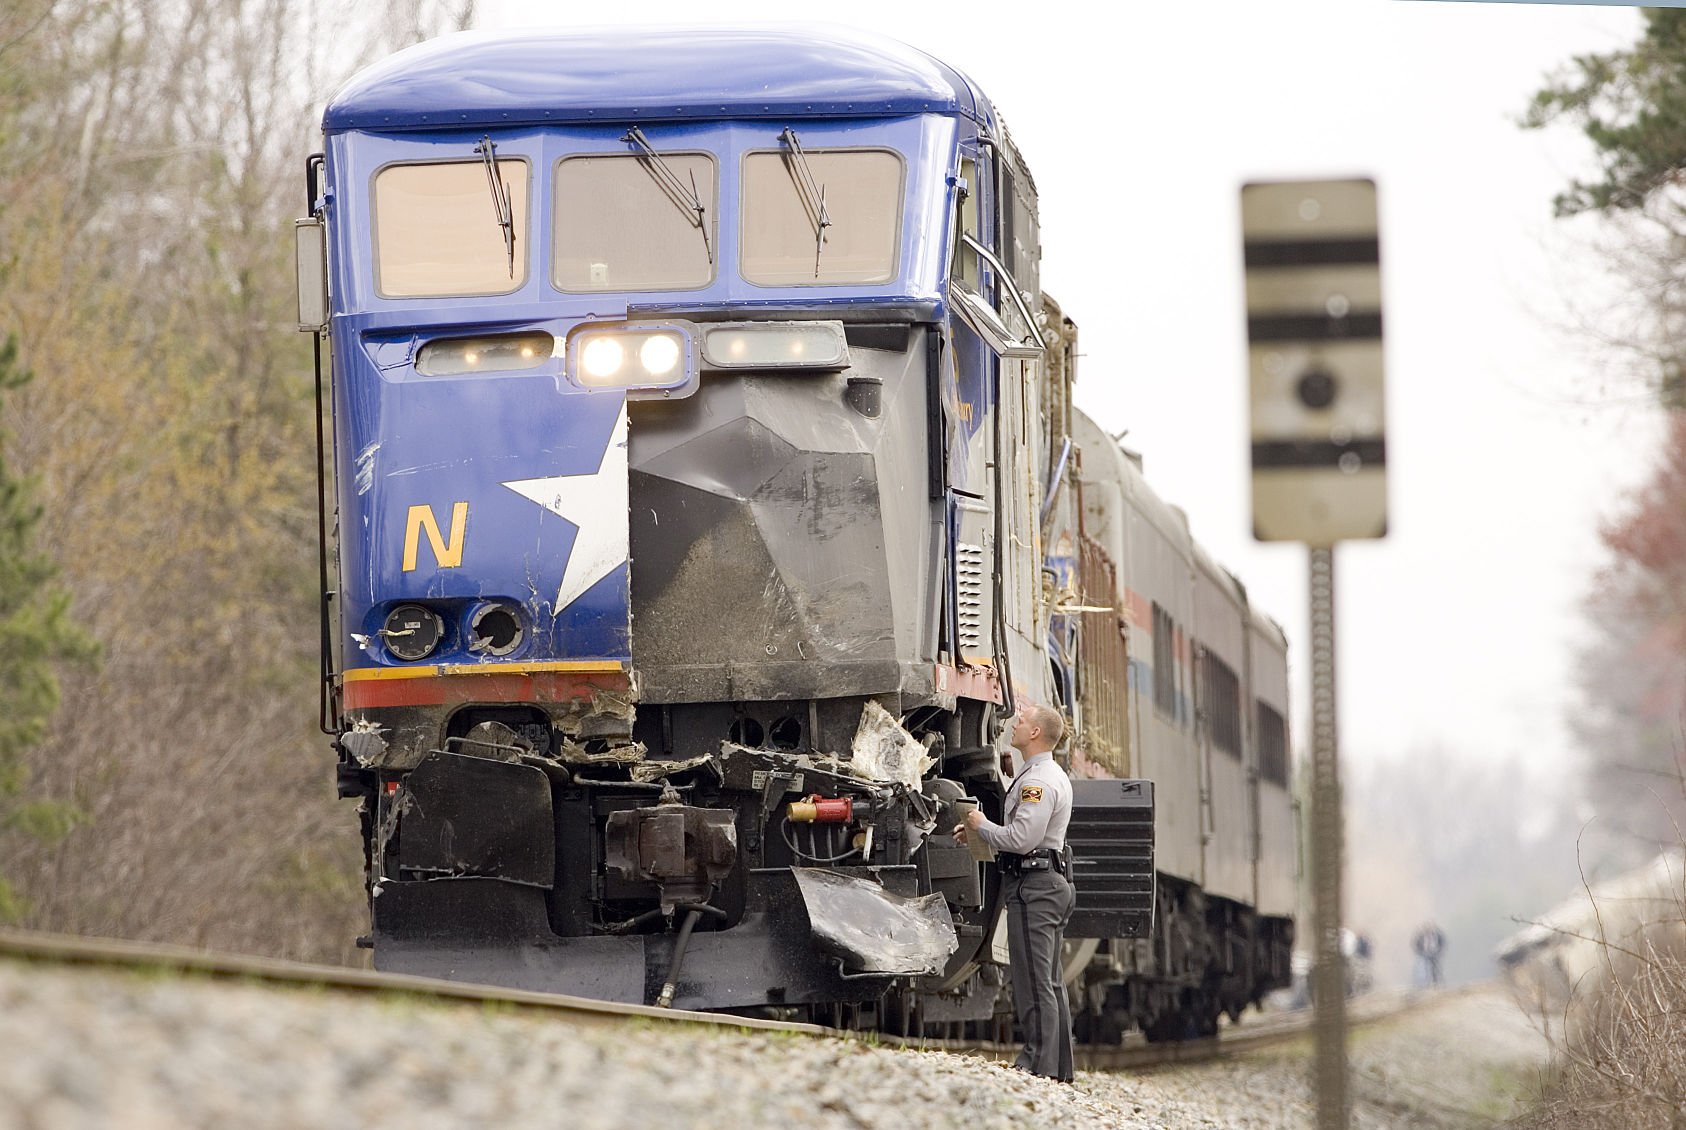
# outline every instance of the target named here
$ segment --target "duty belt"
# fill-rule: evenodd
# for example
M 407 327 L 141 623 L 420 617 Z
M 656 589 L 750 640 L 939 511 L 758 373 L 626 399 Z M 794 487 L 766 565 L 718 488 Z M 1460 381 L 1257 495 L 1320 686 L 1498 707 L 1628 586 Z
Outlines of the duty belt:
M 997 864 L 1005 874 L 1012 874 L 1052 870 L 1062 874 L 1068 874 L 1067 860 L 1063 851 L 1052 849 L 1038 849 L 1031 852 L 1022 854 L 1006 852 L 997 852 Z

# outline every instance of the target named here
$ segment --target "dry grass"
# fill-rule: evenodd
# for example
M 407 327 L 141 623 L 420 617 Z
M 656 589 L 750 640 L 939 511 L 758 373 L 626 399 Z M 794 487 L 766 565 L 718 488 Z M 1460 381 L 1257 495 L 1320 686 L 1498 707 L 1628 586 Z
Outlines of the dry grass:
M 1593 1128 L 1623 1130 L 1686 1130 L 1686 895 L 1679 852 L 1664 855 L 1649 867 L 1606 884 L 1586 887 L 1579 915 L 1563 907 L 1542 924 L 1549 933 L 1526 959 L 1509 970 L 1518 997 L 1552 1040 L 1554 1055 L 1550 1082 L 1536 1110 L 1513 1124 L 1533 1130 Z

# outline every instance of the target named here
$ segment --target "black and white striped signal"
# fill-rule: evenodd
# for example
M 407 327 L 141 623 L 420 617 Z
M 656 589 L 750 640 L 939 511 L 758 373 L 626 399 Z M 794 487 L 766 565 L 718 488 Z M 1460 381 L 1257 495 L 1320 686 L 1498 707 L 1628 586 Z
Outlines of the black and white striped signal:
M 1341 540 L 1383 537 L 1387 529 L 1381 299 L 1376 189 L 1371 179 L 1248 183 L 1241 188 L 1248 319 L 1254 537 L 1264 541 L 1297 541 L 1328 547 Z

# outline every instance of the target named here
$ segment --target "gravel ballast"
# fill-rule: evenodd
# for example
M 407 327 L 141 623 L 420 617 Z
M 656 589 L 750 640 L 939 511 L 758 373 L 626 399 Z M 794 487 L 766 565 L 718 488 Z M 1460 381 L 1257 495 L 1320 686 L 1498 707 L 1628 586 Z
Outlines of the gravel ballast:
M 1076 1086 L 1059 1085 L 974 1058 L 818 1038 L 640 1022 L 619 1026 L 575 1022 L 564 1014 L 402 996 L 274 987 L 223 980 L 0 960 L 0 1126 L 27 1130 L 350 1127 L 566 1127 L 571 1130 L 635 1127 L 1000 1128 L 1310 1127 L 1314 1121 L 1307 1040 L 1223 1062 L 1124 1074 L 1080 1073 Z M 1354 1033 L 1352 1047 L 1356 1127 L 1474 1127 L 1511 1113 L 1511 1096 L 1529 1084 L 1547 1056 L 1544 1042 L 1498 989 L 1447 996 L 1418 1012 Z

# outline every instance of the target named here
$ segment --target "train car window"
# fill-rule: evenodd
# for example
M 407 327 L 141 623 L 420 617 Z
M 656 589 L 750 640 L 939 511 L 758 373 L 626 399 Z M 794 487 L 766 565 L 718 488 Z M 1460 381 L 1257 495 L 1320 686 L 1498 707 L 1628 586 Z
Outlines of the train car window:
M 870 284 L 891 281 L 897 270 L 903 193 L 903 161 L 897 152 L 875 149 L 815 150 L 803 150 L 808 167 L 823 192 L 825 223 L 816 237 L 817 222 L 796 179 L 798 175 L 785 151 L 754 151 L 745 155 L 742 170 L 741 273 L 749 283 L 767 286 Z
M 1153 689 L 1156 712 L 1166 717 L 1175 719 L 1178 714 L 1174 638 L 1174 623 L 1168 613 L 1155 602 L 1152 607 L 1154 664 L 1153 669 Z
M 1201 658 L 1204 698 L 1208 728 L 1212 744 L 1222 751 L 1238 759 L 1242 756 L 1242 726 L 1239 681 L 1235 672 L 1212 651 L 1204 651 Z
M 1286 726 L 1282 715 L 1262 700 L 1256 700 L 1256 711 L 1259 752 L 1259 773 L 1265 779 L 1284 787 L 1289 786 L 1289 764 L 1287 746 Z
M 1001 170 L 1001 191 L 998 205 L 1000 210 L 999 237 L 997 253 L 1010 274 L 1016 278 L 1020 271 L 1016 253 L 1015 225 L 1018 218 L 1015 206 L 1017 195 L 1016 179 L 1010 166 L 1004 159 L 999 166 Z
M 1185 730 L 1193 730 L 1195 725 L 1194 710 L 1194 696 L 1193 691 L 1197 677 L 1196 668 L 1195 642 L 1190 638 L 1184 654 L 1185 666 L 1179 666 L 1179 676 L 1184 693 L 1179 701 L 1182 707 L 1180 720 Z
M 529 167 L 526 161 L 500 158 L 496 163 L 509 192 L 516 243 L 512 265 L 491 199 L 485 164 L 477 160 L 389 165 L 376 173 L 373 183 L 374 233 L 377 293 L 388 298 L 492 295 L 510 293 L 526 283 Z
M 554 179 L 552 280 L 558 291 L 571 292 L 686 290 L 707 286 L 714 278 L 717 182 L 716 162 L 709 153 L 658 153 L 663 166 L 686 192 L 684 198 L 664 184 L 667 178 L 638 154 L 571 156 L 558 162 Z
M 979 201 L 982 189 L 979 181 L 980 171 L 976 159 L 966 158 L 961 161 L 960 175 L 967 185 L 966 193 L 960 198 L 954 242 L 952 269 L 952 279 L 975 293 L 980 285 L 979 258 L 962 240 L 962 233 L 981 241 L 979 226 Z
M 1005 158 L 1001 165 L 1001 190 L 999 202 L 999 227 L 998 254 L 1016 284 L 1030 293 L 1030 306 L 1035 310 L 1040 300 L 1039 277 L 1039 239 L 1035 191 L 1029 176 Z M 1002 311 L 1017 308 L 1008 300 L 998 306 Z
M 1031 304 L 1033 309 L 1037 308 L 1040 294 L 1039 271 L 1039 237 L 1035 198 L 1024 185 L 1019 185 L 1009 206 L 1014 219 L 1012 226 L 1012 241 L 1009 247 L 1010 269 L 1019 285 L 1030 291 L 1033 300 Z

